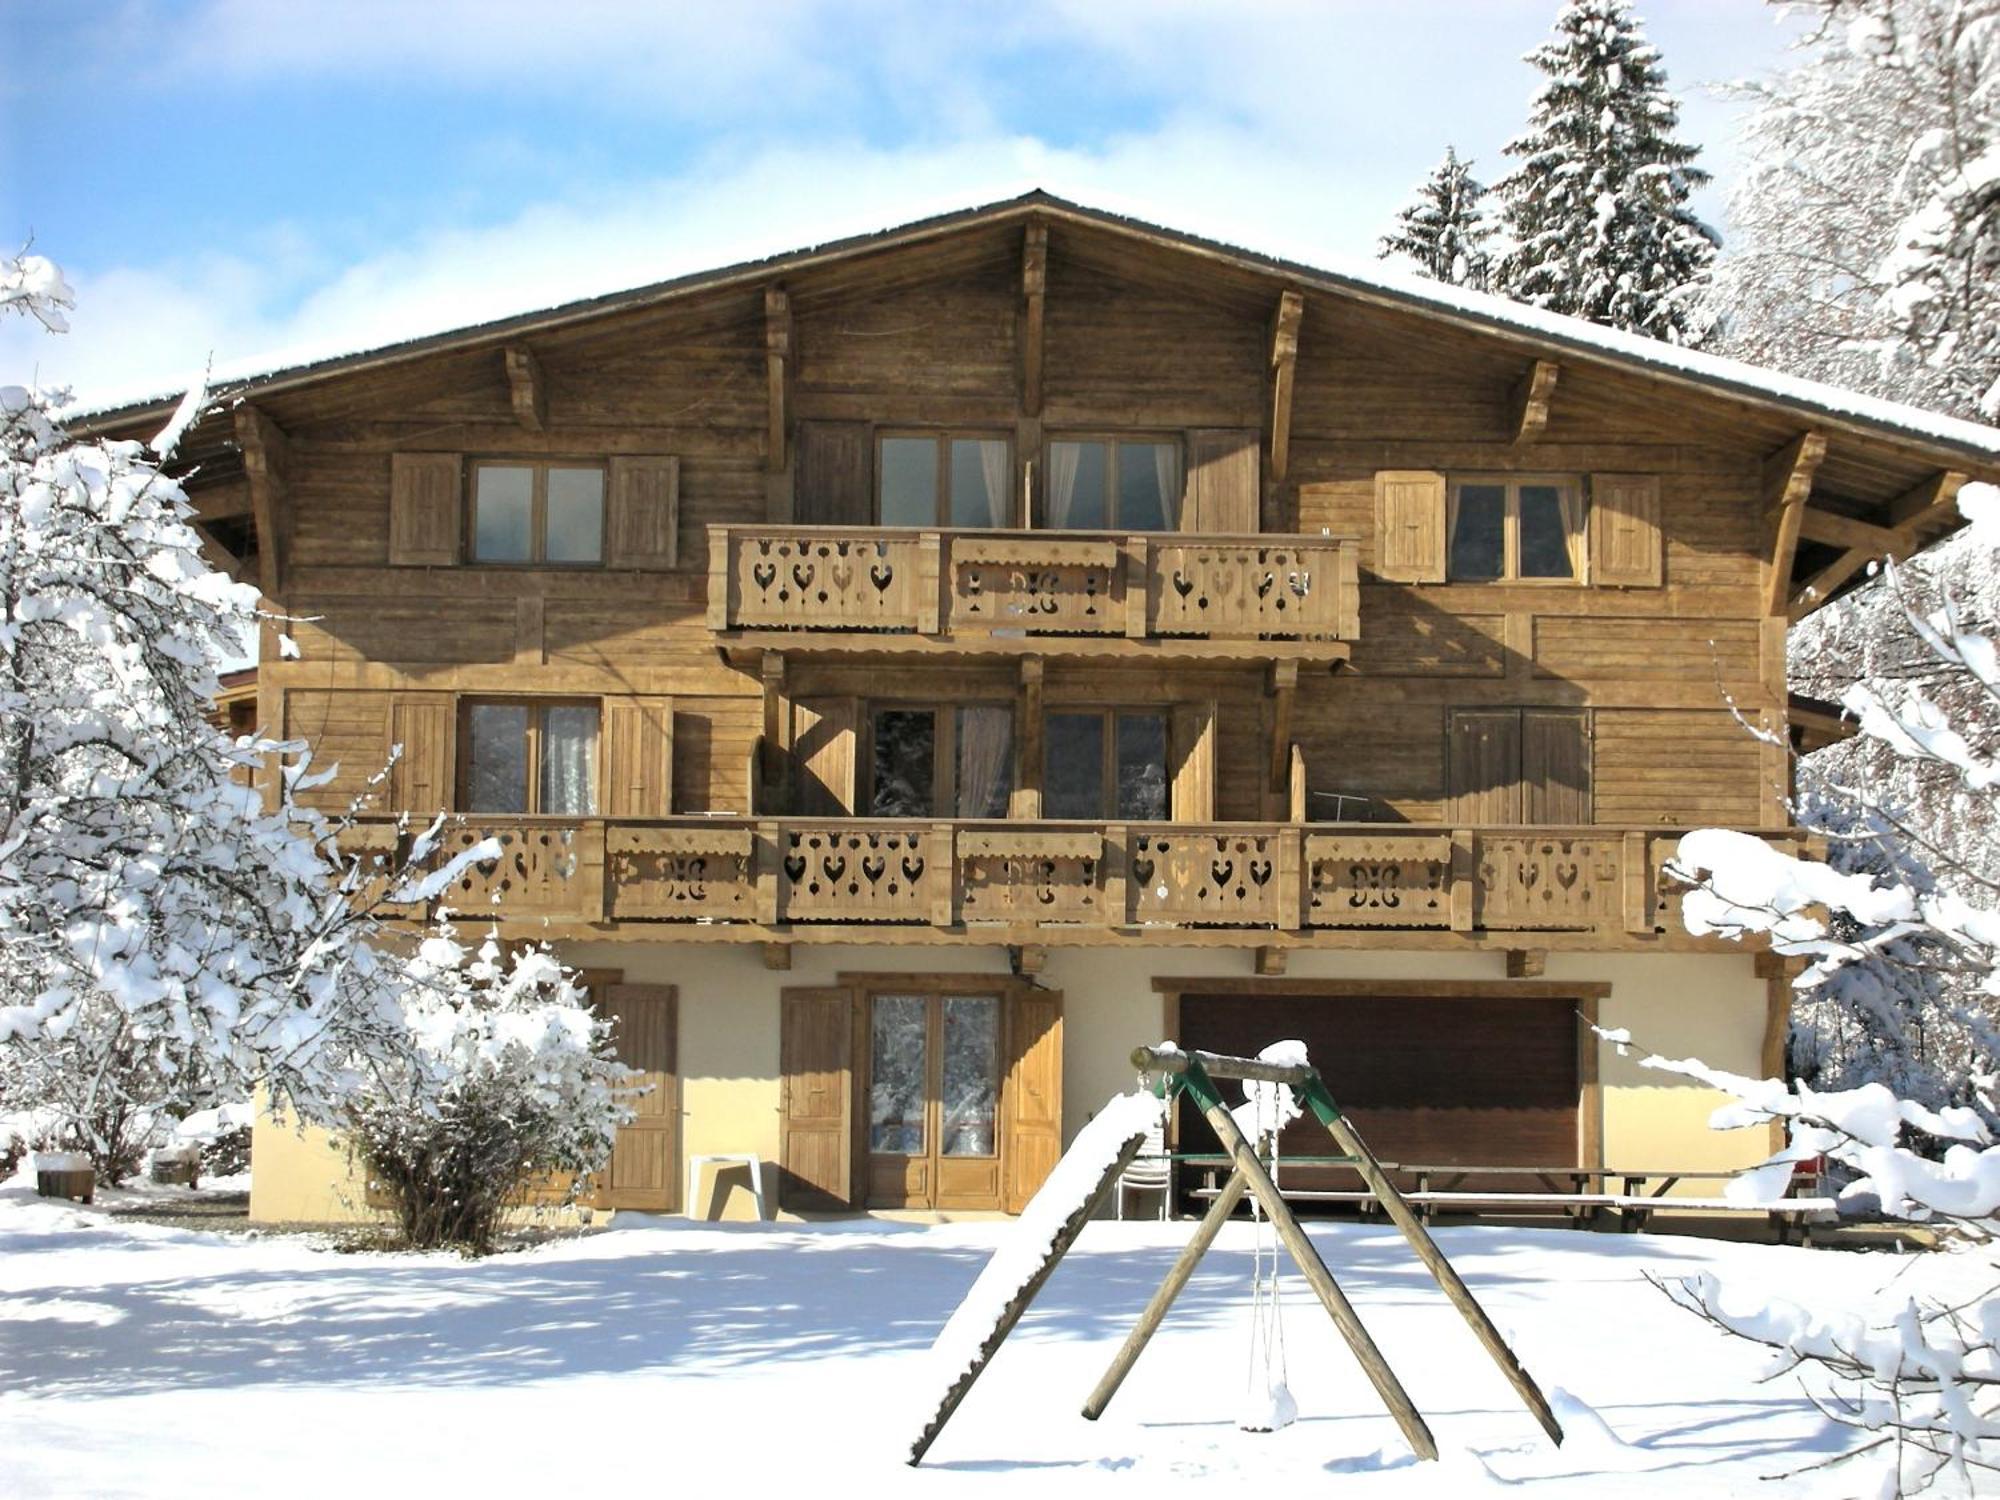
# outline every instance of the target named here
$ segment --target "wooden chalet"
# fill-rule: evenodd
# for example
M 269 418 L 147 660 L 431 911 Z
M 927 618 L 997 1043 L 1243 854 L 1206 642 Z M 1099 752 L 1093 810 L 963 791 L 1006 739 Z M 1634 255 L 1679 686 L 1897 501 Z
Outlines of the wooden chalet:
M 596 1199 L 625 1208 L 707 1210 L 715 1186 L 684 1202 L 697 1157 L 757 1155 L 785 1208 L 1019 1209 L 1088 1114 L 1128 1081 L 1131 1047 L 1164 1036 L 1230 1053 L 1297 1036 L 1387 1160 L 1581 1168 L 1729 1168 L 1760 1156 L 1765 1136 L 1708 1132 L 1711 1094 L 1637 1069 L 1587 1025 L 1627 1027 L 1645 1047 L 1746 1072 L 1778 1066 L 1789 997 L 1783 968 L 1736 945 L 1689 938 L 1661 868 L 1685 828 L 1723 824 L 1789 843 L 1785 627 L 1863 572 L 1953 526 L 1959 485 L 2000 476 L 2000 434 L 1429 285 L 1325 273 L 1036 194 L 882 233 L 240 382 L 181 451 L 213 556 L 294 619 L 295 658 L 263 650 L 255 716 L 340 773 L 310 796 L 331 811 L 362 800 L 361 844 L 392 845 L 401 813 L 463 815 L 454 840 L 499 837 L 508 853 L 450 895 L 463 919 L 558 945 L 622 1022 L 628 1057 L 657 1080 Z M 342 1158 L 321 1140 L 260 1127 L 254 1211 L 261 1218 L 335 1218 L 359 1203 Z M 98 431 L 149 433 L 166 402 L 100 415 Z

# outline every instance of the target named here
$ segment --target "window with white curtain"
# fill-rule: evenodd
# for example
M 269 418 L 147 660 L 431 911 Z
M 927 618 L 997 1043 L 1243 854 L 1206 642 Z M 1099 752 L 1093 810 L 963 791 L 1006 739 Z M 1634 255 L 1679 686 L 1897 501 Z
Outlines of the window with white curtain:
M 599 709 L 595 703 L 516 700 L 467 701 L 461 713 L 460 807 L 469 812 L 561 816 L 594 816 L 597 812 Z
M 865 802 L 870 817 L 912 817 L 1005 818 L 1014 782 L 1013 710 L 1009 705 L 975 704 L 950 706 L 926 704 L 907 706 L 871 705 L 869 713 L 868 788 Z
M 1575 476 L 1454 476 L 1450 486 L 1448 576 L 1453 581 L 1578 582 L 1584 577 L 1586 521 L 1582 484 Z
M 886 526 L 944 526 L 963 529 L 1011 528 L 1015 525 L 1014 470 L 1011 443 L 1001 435 L 950 433 L 886 434 L 879 438 L 876 469 L 879 524 Z
M 1180 441 L 1151 438 L 1067 437 L 1050 440 L 1036 519 L 1037 527 L 1056 530 L 1174 531 L 1179 528 L 1183 480 L 1182 451 Z

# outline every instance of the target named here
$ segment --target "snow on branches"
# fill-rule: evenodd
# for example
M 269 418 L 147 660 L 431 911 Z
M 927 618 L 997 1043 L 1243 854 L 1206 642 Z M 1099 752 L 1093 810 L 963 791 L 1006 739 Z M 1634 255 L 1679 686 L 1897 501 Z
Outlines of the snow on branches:
M 1688 207 L 1691 193 L 1709 178 L 1693 164 L 1700 149 L 1675 138 L 1678 109 L 1668 94 L 1659 52 L 1645 40 L 1626 0 L 1566 0 L 1548 41 L 1525 58 L 1548 77 L 1533 100 L 1528 129 L 1503 149 L 1521 164 L 1497 185 L 1513 247 L 1497 267 L 1496 289 L 1521 302 L 1679 344 L 1698 345 L 1709 331 L 1697 301 L 1720 240 Z
M 1447 284 L 1487 291 L 1491 270 L 1491 256 L 1485 245 L 1496 231 L 1487 221 L 1483 201 L 1488 190 L 1470 174 L 1471 162 L 1461 162 L 1449 146 L 1445 158 L 1421 185 L 1412 201 L 1398 212 L 1396 229 L 1380 239 L 1380 258 L 1401 257 L 1413 263 L 1421 275 Z
M 235 743 L 209 721 L 220 668 L 258 628 L 258 595 L 205 565 L 184 493 L 134 441 L 72 441 L 40 394 L 0 387 L 0 1043 L 11 1085 L 53 1068 L 62 1082 L 39 1102 L 60 1107 L 64 1142 L 109 1162 L 120 1149 L 101 1123 L 157 1107 L 162 1096 L 260 1085 L 301 1118 L 321 1118 L 399 1039 L 400 964 L 365 941 L 374 929 L 370 896 L 390 882 L 338 857 L 335 826 L 291 799 L 309 773 L 294 768 L 269 806 L 248 780 L 280 746 L 257 738 Z M 26 312 L 56 329 L 69 290 L 55 267 L 33 258 L 0 263 L 0 311 Z
M 544 949 L 518 951 L 509 964 L 490 936 L 470 959 L 447 924 L 423 941 L 406 967 L 402 1014 L 404 1042 L 371 1088 L 353 1097 L 344 1112 L 348 1138 L 373 1180 L 389 1193 L 404 1241 L 418 1248 L 457 1244 L 477 1253 L 490 1248 L 505 1207 L 538 1177 L 570 1173 L 567 1192 L 607 1162 L 618 1126 L 630 1118 L 631 1071 L 615 1061 L 610 1022 L 591 1014 L 574 977 Z
M 1765 934 L 1775 950 L 1811 959 L 1800 986 L 1837 997 L 1856 975 L 1902 970 L 1914 978 L 1920 1008 L 1956 986 L 1989 1003 L 2000 994 L 2000 885 L 1993 880 L 1992 817 L 1914 828 L 1899 807 L 1860 786 L 1829 783 L 1821 789 L 1879 856 L 1836 867 L 1787 855 L 1752 835 L 1708 828 L 1683 837 L 1669 870 L 1694 886 L 1683 899 L 1685 923 L 1696 934 Z M 1711 1280 L 1678 1282 L 1670 1295 L 1719 1326 L 1778 1350 L 1804 1374 L 1823 1411 L 1870 1434 L 1838 1462 L 1866 1454 L 1883 1467 L 1883 1494 L 1913 1493 L 1947 1477 L 1969 1486 L 1969 1471 L 2000 1462 L 2000 1265 L 1993 1265 L 1990 1289 L 1972 1302 L 1826 1314 L 1787 1306 L 1747 1306 Z M 1799 1161 L 1825 1156 L 1853 1175 L 1840 1194 L 1844 1205 L 1951 1224 L 1990 1258 L 2000 1219 L 2000 1153 L 1992 1029 L 1968 1024 L 1972 1059 L 1945 1098 L 1908 1099 L 1879 1080 L 1837 1090 L 1722 1073 L 1694 1060 L 1646 1059 L 1645 1065 L 1694 1079 L 1735 1097 L 1711 1122 L 1720 1129 L 1776 1120 L 1787 1126 L 1787 1146 L 1734 1187 L 1752 1200 L 1775 1193 Z M 2000 664 L 1993 641 L 1945 587 L 1919 603 L 1891 563 L 1882 584 L 1928 669 L 1902 679 L 1856 681 L 1842 697 L 1864 740 L 1893 763 L 1925 767 L 1989 810 L 2000 793 L 2000 765 L 1991 748 L 2000 719 Z M 1972 525 L 1956 544 L 1990 556 L 2000 548 L 2000 492 L 1970 484 L 1960 498 Z M 1904 1013 L 1883 1008 L 1874 1019 L 1898 1026 Z
M 1816 16 L 1791 68 L 1771 79 L 1735 85 L 1733 93 L 1753 106 L 1745 128 L 1745 165 L 1728 205 L 1736 252 L 1718 267 L 1712 305 L 1723 316 L 1726 351 L 1754 362 L 1973 419 L 2000 421 L 2000 0 L 1800 0 L 1790 8 Z

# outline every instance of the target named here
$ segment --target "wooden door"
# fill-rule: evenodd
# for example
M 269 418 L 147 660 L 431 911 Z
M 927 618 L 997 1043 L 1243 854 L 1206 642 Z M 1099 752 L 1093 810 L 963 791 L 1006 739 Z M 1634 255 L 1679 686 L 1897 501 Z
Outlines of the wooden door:
M 1586 715 L 1575 710 L 1523 710 L 1521 731 L 1523 820 L 1537 825 L 1582 825 L 1592 821 L 1591 780 L 1591 752 Z
M 631 1102 L 635 1120 L 619 1129 L 609 1164 L 599 1175 L 592 1201 L 596 1206 L 671 1213 L 680 1207 L 679 1096 L 677 1065 L 677 999 L 675 986 L 608 984 L 594 991 L 597 1008 L 615 1023 L 614 1038 L 619 1059 L 642 1075 L 632 1082 L 648 1091 Z
M 1449 818 L 1455 825 L 1468 827 L 1513 825 L 1523 820 L 1520 786 L 1520 715 L 1518 709 L 1457 711 L 1450 714 L 1447 747 L 1450 785 Z
M 993 1209 L 1002 1206 L 1002 1048 L 1006 1033 L 1002 985 L 986 991 L 885 990 L 867 998 L 865 1028 L 868 1051 L 867 1096 L 861 1115 L 867 1131 L 867 1202 L 873 1207 Z
M 787 989 L 782 994 L 781 1047 L 782 1094 L 779 1203 L 788 1209 L 824 1211 L 848 1207 L 853 1203 L 851 1125 L 854 1098 L 852 1056 L 852 995 L 847 989 Z
M 1039 1189 L 1061 1156 L 1062 1044 L 1062 993 L 1025 987 L 1012 997 L 1008 1017 L 1008 1070 L 1004 1088 L 1006 1211 L 1019 1214 Z
M 803 421 L 798 425 L 794 483 L 793 519 L 796 523 L 868 527 L 874 523 L 874 508 L 870 485 L 870 443 L 868 425 L 856 422 Z
M 794 764 L 795 810 L 803 816 L 851 816 L 856 808 L 857 782 L 859 700 L 850 696 L 795 700 L 793 707 L 793 735 L 791 749 Z

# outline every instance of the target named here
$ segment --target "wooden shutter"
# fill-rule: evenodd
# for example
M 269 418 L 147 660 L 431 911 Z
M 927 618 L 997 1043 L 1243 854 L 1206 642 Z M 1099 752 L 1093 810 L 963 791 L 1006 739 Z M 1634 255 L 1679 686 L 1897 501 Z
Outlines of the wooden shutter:
M 392 810 L 425 821 L 454 805 L 454 779 L 455 703 L 450 694 L 396 694 L 391 713 L 391 744 L 402 746 L 391 777 Z
M 793 755 L 795 766 L 797 813 L 806 816 L 851 816 L 855 808 L 859 701 L 851 697 L 796 700 L 793 705 Z
M 870 431 L 865 423 L 835 422 L 800 422 L 798 429 L 794 484 L 793 520 L 798 524 L 871 525 L 875 511 L 870 490 Z
M 1261 499 L 1259 473 L 1261 434 L 1257 429 L 1200 429 L 1188 433 L 1188 468 L 1180 531 L 1209 534 L 1256 533 L 1259 529 Z
M 1448 733 L 1449 821 L 1460 827 L 1517 824 L 1522 822 L 1520 712 L 1514 709 L 1454 711 L 1450 716 Z
M 606 560 L 607 566 L 643 570 L 669 570 L 678 562 L 678 458 L 670 456 L 616 456 L 609 461 L 606 530 Z
M 1442 582 L 1446 576 L 1446 482 L 1443 474 L 1429 471 L 1381 471 L 1376 474 L 1376 510 L 1377 518 L 1375 572 L 1383 580 L 1409 582 Z
M 1170 730 L 1170 752 L 1172 759 L 1171 816 L 1175 821 L 1207 822 L 1215 817 L 1216 703 L 1208 701 L 1174 705 Z
M 1062 1155 L 1062 993 L 1023 985 L 1011 994 L 1008 1006 L 1008 1065 L 1003 1087 L 1005 1186 L 1004 1201 L 1007 1212 L 1020 1213 L 1044 1182 Z
M 1592 475 L 1589 525 L 1590 577 L 1598 586 L 1657 587 L 1663 583 L 1663 550 L 1660 523 L 1660 480 L 1656 474 L 1602 474 Z
M 1592 821 L 1590 744 L 1587 718 L 1582 712 L 1569 710 L 1523 710 L 1521 730 L 1521 775 L 1524 822 L 1549 826 L 1587 824 Z
M 459 561 L 462 505 L 461 458 L 457 453 L 397 453 L 391 457 L 391 484 L 389 561 L 392 566 L 450 565 Z
M 604 781 L 605 791 L 604 814 L 609 817 L 663 817 L 671 812 L 672 764 L 672 699 L 667 697 L 606 698 L 603 710 Z
M 781 1092 L 779 1204 L 788 1209 L 836 1209 L 853 1205 L 853 1161 L 854 1073 L 852 1062 L 854 1007 L 850 991 L 840 988 L 788 988 L 781 993 Z
M 609 983 L 594 991 L 598 1010 L 614 1021 L 617 1058 L 641 1074 L 630 1082 L 648 1091 L 627 1101 L 636 1118 L 618 1129 L 609 1164 L 597 1175 L 594 1206 L 669 1213 L 680 1208 L 679 1085 L 677 1066 L 677 996 L 675 986 Z

